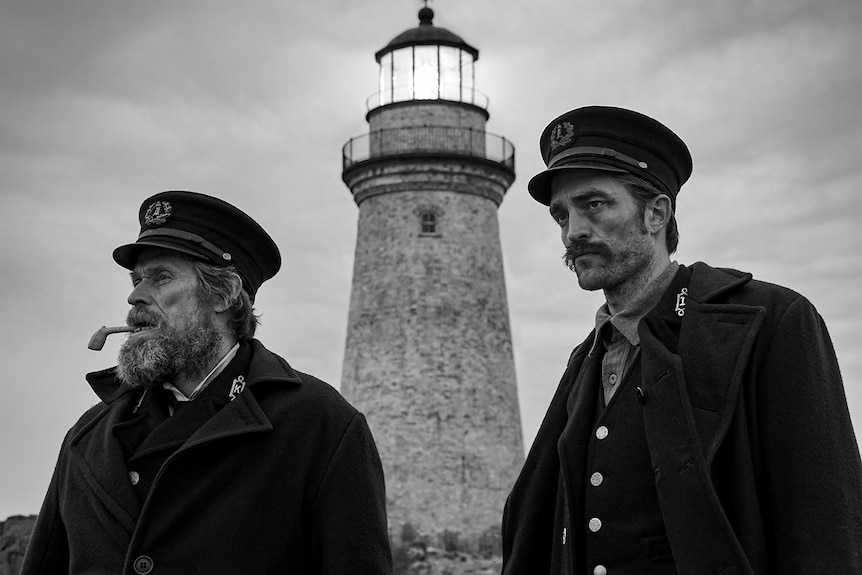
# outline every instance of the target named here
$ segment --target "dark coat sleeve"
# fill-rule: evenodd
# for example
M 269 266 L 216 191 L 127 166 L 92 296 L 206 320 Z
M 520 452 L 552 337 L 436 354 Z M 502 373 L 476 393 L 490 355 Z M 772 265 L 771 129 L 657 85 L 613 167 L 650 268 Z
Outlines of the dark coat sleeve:
M 566 399 L 588 348 L 589 338 L 573 352 L 521 471 L 505 504 L 502 522 L 502 533 L 503 575 L 539 574 L 549 572 L 554 538 L 554 525 L 560 469 L 556 443 L 567 423 Z
M 862 465 L 850 417 L 838 364 L 830 338 L 823 320 L 807 300 L 799 295 L 782 313 L 760 360 L 756 391 L 761 469 L 766 478 L 762 500 L 765 504 L 766 532 L 771 541 L 775 572 L 785 574 L 833 573 L 862 573 Z
M 373 575 L 386 575 L 392 572 L 386 515 L 384 479 L 379 455 L 364 416 L 357 412 L 347 427 L 328 463 L 312 506 L 315 535 L 312 539 L 317 547 L 313 552 L 321 559 L 321 573 L 350 575 L 358 573 Z

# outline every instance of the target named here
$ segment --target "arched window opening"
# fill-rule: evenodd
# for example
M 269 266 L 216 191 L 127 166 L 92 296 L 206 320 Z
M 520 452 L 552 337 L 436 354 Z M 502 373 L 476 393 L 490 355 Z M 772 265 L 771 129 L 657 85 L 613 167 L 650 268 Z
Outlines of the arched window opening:
M 424 237 L 432 237 L 437 238 L 441 237 L 441 219 L 445 213 L 439 206 L 429 203 L 422 203 L 413 210 L 418 222 L 418 235 Z

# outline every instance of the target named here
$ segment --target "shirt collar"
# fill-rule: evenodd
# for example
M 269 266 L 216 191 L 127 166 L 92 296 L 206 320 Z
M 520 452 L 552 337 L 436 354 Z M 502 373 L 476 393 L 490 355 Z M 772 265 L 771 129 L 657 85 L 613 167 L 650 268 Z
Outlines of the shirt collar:
M 595 333 L 593 343 L 589 353 L 591 356 L 601 340 L 604 328 L 609 323 L 619 331 L 631 345 L 635 346 L 639 345 L 638 325 L 651 309 L 657 305 L 661 298 L 672 282 L 679 268 L 679 264 L 674 260 L 653 280 L 624 308 L 611 316 L 607 303 L 603 304 L 596 313 Z
M 237 342 L 200 383 L 196 387 L 188 397 L 171 383 L 163 383 L 163 388 L 171 392 L 177 401 L 182 402 L 191 401 L 201 393 L 225 368 L 236 355 L 239 348 L 239 343 Z

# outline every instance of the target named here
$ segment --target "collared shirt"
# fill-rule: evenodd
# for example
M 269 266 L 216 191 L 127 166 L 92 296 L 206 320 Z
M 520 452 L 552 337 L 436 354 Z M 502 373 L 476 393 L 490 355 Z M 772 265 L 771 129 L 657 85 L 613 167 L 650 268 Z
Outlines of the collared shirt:
M 177 402 L 186 402 L 191 401 L 201 393 L 225 368 L 236 355 L 239 348 L 239 342 L 237 342 L 208 374 L 196 387 L 191 394 L 187 396 L 171 383 L 162 383 L 163 388 L 171 392 Z M 173 415 L 173 407 L 169 406 L 170 415 Z
M 591 356 L 599 345 L 604 345 L 606 350 L 602 360 L 602 383 L 605 406 L 609 402 L 636 358 L 639 351 L 639 341 L 638 326 L 641 320 L 659 301 L 672 282 L 679 268 L 679 264 L 674 261 L 669 264 L 646 288 L 625 307 L 615 314 L 611 315 L 607 303 L 603 304 L 596 313 L 596 324 L 594 341 L 590 351 Z

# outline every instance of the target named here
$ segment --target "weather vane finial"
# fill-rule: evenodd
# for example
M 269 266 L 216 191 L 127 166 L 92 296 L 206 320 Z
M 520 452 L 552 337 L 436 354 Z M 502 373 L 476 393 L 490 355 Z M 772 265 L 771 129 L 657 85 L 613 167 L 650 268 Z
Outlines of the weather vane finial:
M 430 0 L 419 0 L 424 6 L 419 10 L 419 14 L 420 26 L 433 26 L 433 21 L 434 14 L 433 10 L 429 8 L 428 4 Z

